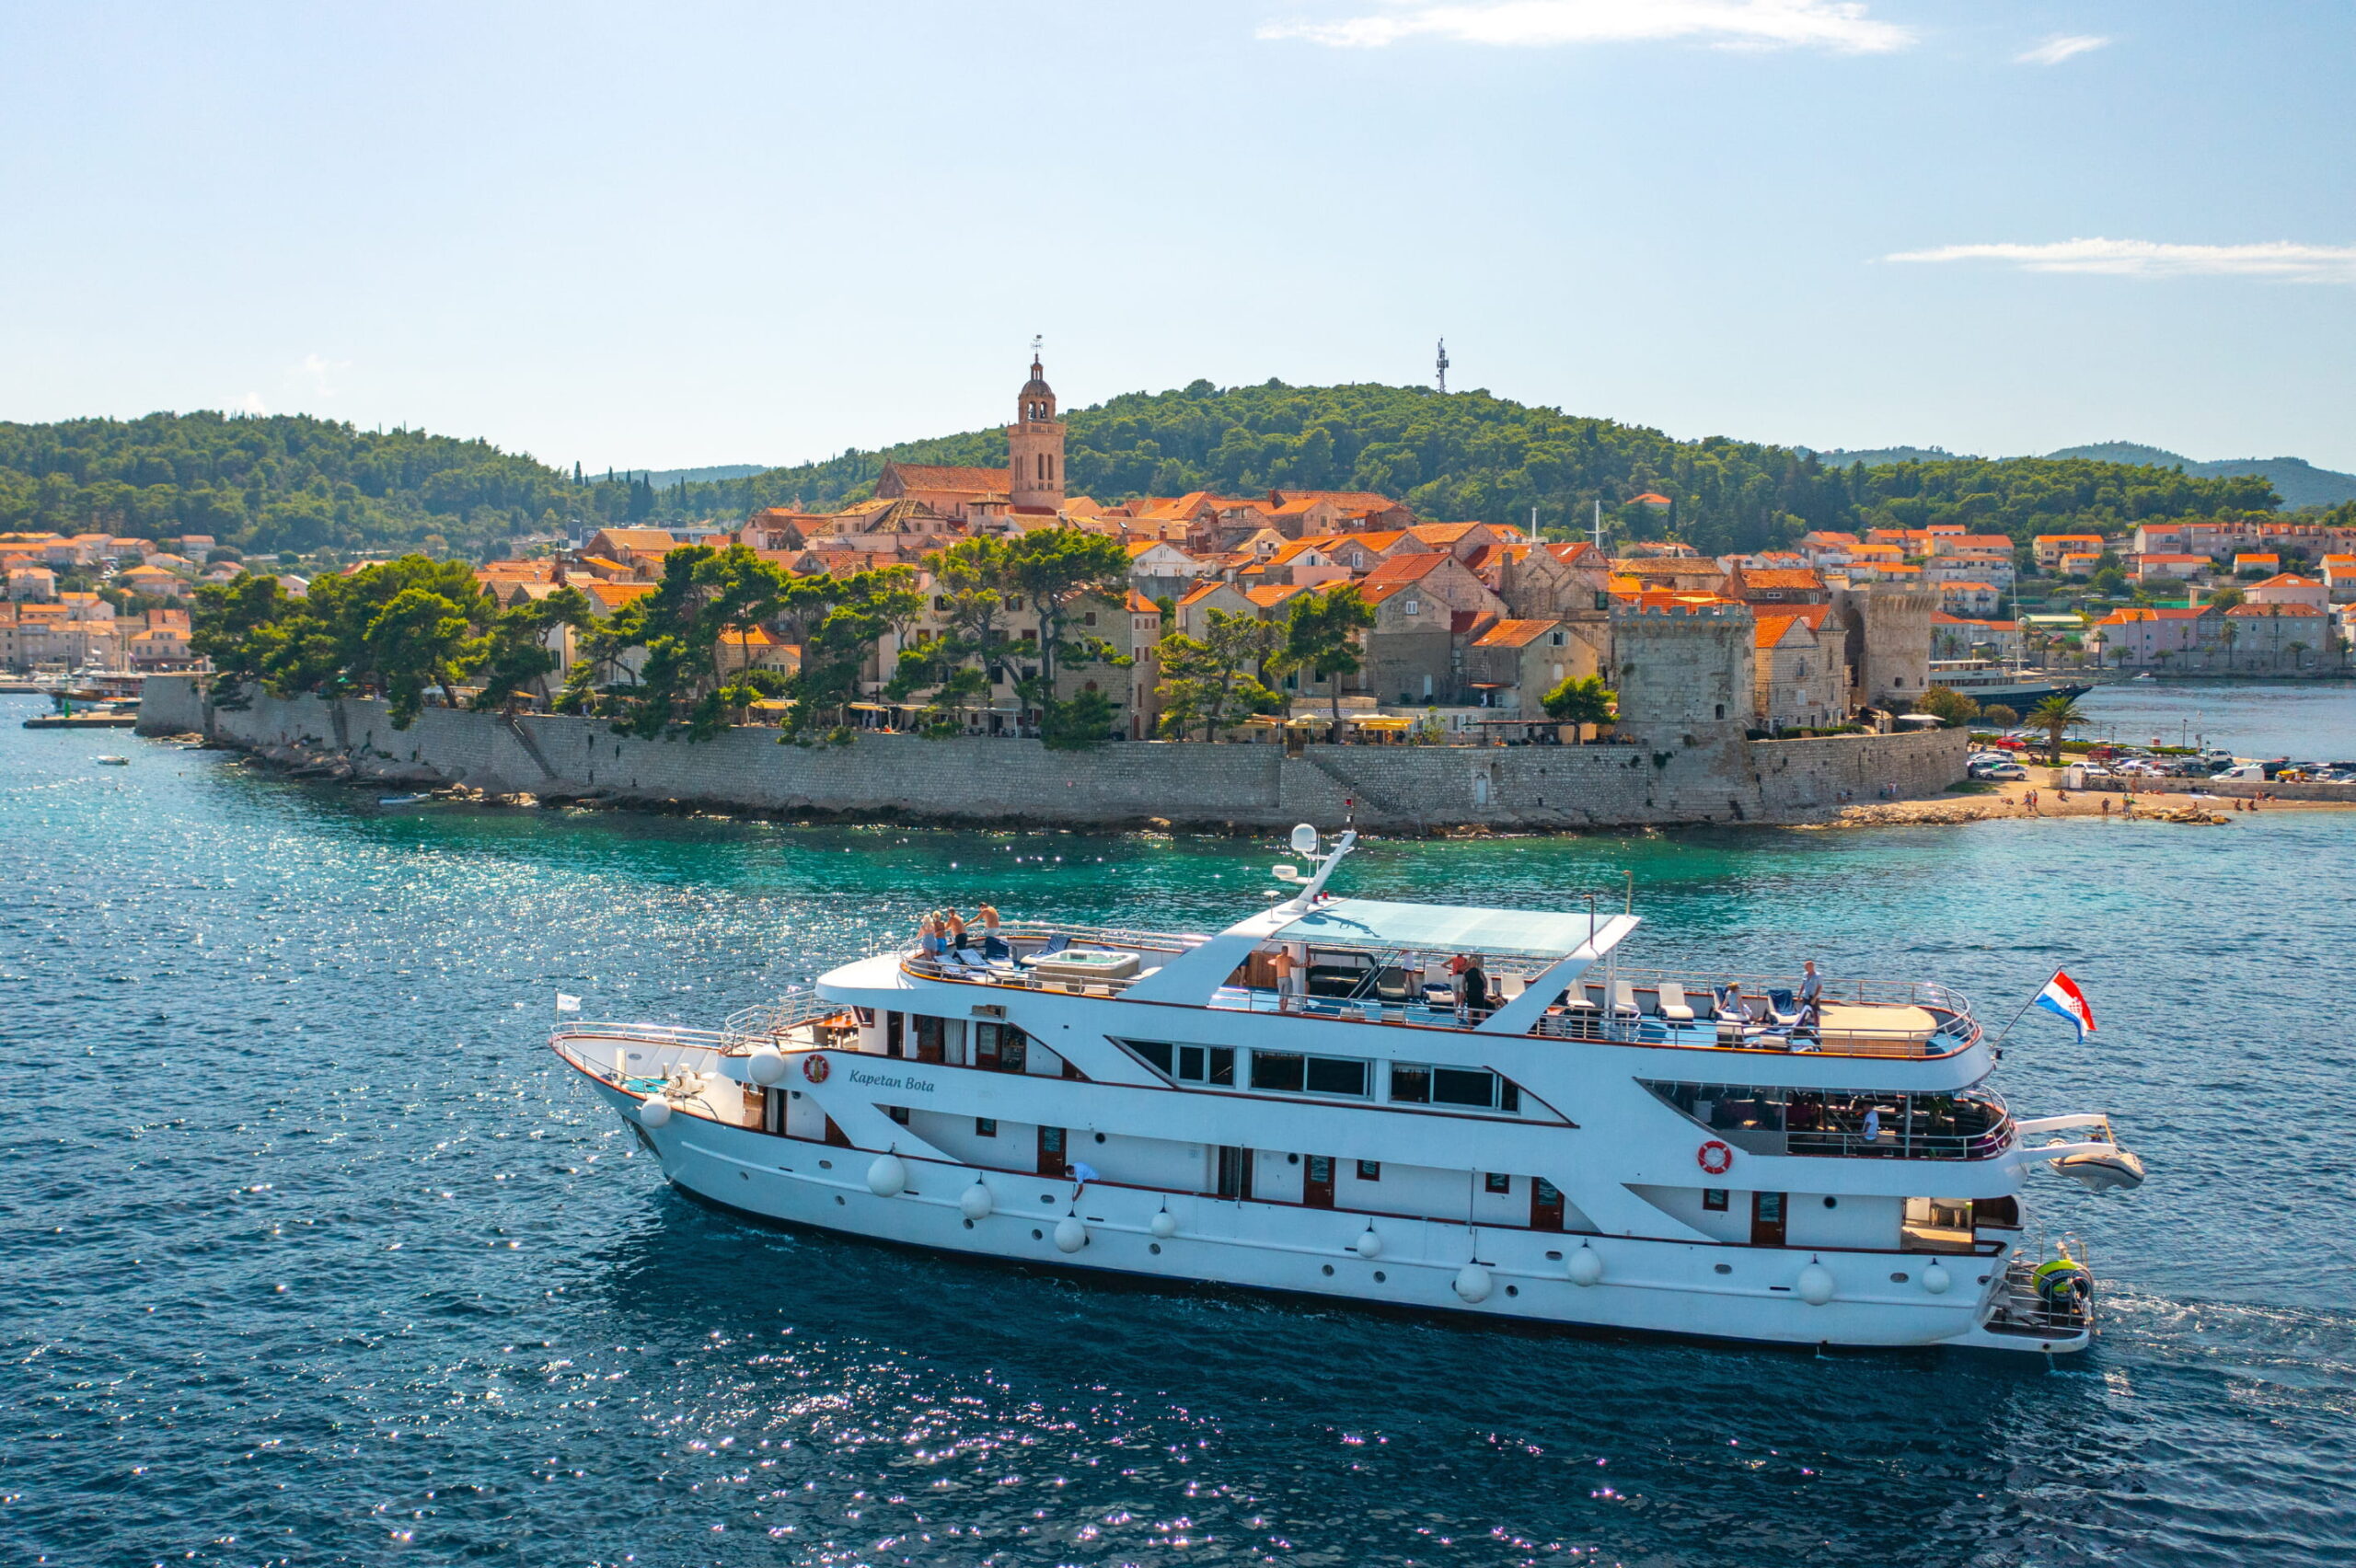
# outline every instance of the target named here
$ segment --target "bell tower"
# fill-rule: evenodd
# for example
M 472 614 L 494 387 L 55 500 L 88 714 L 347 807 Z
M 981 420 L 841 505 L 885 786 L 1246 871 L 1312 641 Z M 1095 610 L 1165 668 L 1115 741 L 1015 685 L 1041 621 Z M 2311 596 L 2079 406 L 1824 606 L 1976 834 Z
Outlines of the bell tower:
M 1040 340 L 1034 339 L 1030 377 L 1018 395 L 1017 420 L 1008 427 L 1011 505 L 1018 510 L 1058 511 L 1065 498 L 1065 427 L 1057 418 L 1056 396 L 1044 379 L 1039 354 Z

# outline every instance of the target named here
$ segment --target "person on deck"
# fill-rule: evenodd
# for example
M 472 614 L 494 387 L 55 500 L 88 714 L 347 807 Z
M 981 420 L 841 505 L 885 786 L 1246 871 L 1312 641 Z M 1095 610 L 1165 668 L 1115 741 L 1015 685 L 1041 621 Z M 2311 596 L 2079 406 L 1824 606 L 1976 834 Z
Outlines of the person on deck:
M 987 959 L 1006 960 L 1011 957 L 1011 949 L 1000 934 L 1000 917 L 993 905 L 984 903 L 978 906 L 976 918 L 981 922 L 983 933 L 982 950 Z
M 1797 993 L 1797 1029 L 1813 1029 L 1818 1026 L 1823 981 L 1813 960 L 1804 961 L 1804 973 Z
M 1484 968 L 1476 955 L 1462 954 L 1462 966 L 1458 973 L 1459 1006 L 1461 1017 L 1467 1022 L 1477 1023 L 1492 1010 Z

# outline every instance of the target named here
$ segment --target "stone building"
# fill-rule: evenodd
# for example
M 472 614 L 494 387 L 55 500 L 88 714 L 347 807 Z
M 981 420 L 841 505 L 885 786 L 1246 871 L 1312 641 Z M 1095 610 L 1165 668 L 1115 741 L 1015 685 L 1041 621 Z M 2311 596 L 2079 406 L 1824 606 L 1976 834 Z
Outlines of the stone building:
M 1931 641 L 1931 616 L 1939 608 L 1936 592 L 1894 584 L 1872 583 L 1834 591 L 1828 626 L 1838 626 L 1842 658 L 1849 672 L 1848 707 L 1903 707 L 1920 697 L 1927 687 Z
M 1610 680 L 1618 694 L 1619 730 L 1643 743 L 1665 747 L 1686 741 L 1740 740 L 1752 721 L 1755 698 L 1753 617 L 1748 605 L 1722 600 L 1673 602 L 1665 596 L 1616 600 L 1611 614 L 1612 645 Z
M 1760 726 L 1771 731 L 1828 727 L 1839 721 L 1845 712 L 1846 677 L 1837 642 L 1830 647 L 1818 636 L 1818 628 L 1829 617 L 1824 606 L 1796 606 L 1782 610 L 1754 609 L 1755 709 Z

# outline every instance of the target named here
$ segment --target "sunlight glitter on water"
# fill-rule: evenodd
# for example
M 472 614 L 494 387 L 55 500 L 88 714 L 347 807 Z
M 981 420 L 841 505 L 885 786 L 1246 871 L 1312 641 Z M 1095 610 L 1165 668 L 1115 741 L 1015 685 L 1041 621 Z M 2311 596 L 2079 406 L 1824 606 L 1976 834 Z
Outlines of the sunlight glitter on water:
M 2024 1024 L 1997 1080 L 2018 1107 L 2108 1106 L 2154 1171 L 2132 1200 L 2039 1189 L 2050 1222 L 2094 1237 L 2109 1326 L 2091 1357 L 2045 1376 L 1939 1355 L 1845 1356 L 1506 1332 L 1209 1292 L 1149 1293 L 754 1228 L 672 1193 L 624 1129 L 551 1067 L 541 1040 L 558 988 L 606 1013 L 706 1024 L 954 901 L 1066 917 L 1204 927 L 1257 896 L 1266 848 L 1232 840 L 933 833 L 545 813 L 382 813 L 355 794 L 258 778 L 215 755 L 144 748 L 110 785 L 68 746 L 0 728 L 0 868 L 27 895 L 0 909 L 0 993 L 18 1086 L 0 1105 L 0 1283 L 16 1307 L 0 1329 L 19 1373 L 0 1399 L 0 1557 L 30 1562 L 1123 1562 L 1172 1556 L 1232 1562 L 2342 1562 L 2356 1553 L 2356 1255 L 2318 1192 L 2352 1173 L 2327 1118 L 2356 1050 L 2312 1003 L 2356 986 L 2356 914 L 2312 880 L 2356 848 L 2345 819 L 2281 813 L 2208 835 L 2021 821 L 1912 831 L 1375 844 L 1351 869 L 1359 893 L 1569 905 L 1634 871 L 1648 952 L 1783 968 L 1926 972 L 1961 986 L 1999 1019 L 2062 961 L 2093 991 L 2104 1029 L 2084 1046 Z

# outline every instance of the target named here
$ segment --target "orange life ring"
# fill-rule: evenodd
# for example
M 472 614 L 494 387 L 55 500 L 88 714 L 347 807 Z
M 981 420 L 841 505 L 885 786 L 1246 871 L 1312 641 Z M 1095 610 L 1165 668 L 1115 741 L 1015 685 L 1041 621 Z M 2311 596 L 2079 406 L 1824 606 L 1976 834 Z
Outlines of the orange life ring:
M 1723 1141 L 1712 1139 L 1703 1143 L 1697 1152 L 1697 1160 L 1704 1173 L 1713 1176 L 1724 1175 L 1730 1170 L 1734 1158 L 1734 1150 Z
M 823 1055 L 814 1054 L 803 1056 L 803 1068 L 805 1078 L 813 1084 L 824 1083 L 830 1070 L 828 1059 Z

